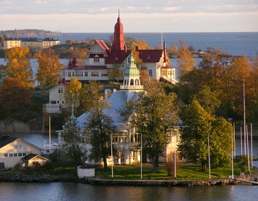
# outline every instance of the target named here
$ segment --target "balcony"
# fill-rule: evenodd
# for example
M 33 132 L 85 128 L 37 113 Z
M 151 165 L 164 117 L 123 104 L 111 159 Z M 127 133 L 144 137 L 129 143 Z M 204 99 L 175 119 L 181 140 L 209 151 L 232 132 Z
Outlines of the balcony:
M 52 114 L 57 113 L 61 113 L 62 105 L 58 104 L 45 104 L 44 103 L 43 108 L 47 113 Z

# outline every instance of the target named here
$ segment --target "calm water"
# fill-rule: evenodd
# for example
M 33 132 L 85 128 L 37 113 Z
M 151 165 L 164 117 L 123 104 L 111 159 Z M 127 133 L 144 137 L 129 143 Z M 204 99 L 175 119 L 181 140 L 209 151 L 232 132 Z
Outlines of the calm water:
M 57 182 L 55 183 L 0 183 L 0 201 L 12 201 L 16 200 L 23 201 L 29 201 L 33 200 L 42 201 L 69 201 L 73 200 L 78 201 L 148 201 L 168 201 L 172 200 L 181 201 L 253 201 L 257 200 L 257 194 L 258 186 L 245 185 L 223 186 L 201 187 L 125 187 L 113 186 L 109 187 L 103 186 L 93 186 L 85 184 Z
M 254 56 L 258 55 L 258 32 L 229 32 L 223 33 L 219 32 L 215 33 L 157 33 L 128 33 L 124 32 L 126 37 L 131 37 L 137 39 L 142 39 L 146 41 L 153 47 L 155 47 L 162 44 L 163 37 L 166 40 L 167 48 L 170 47 L 171 43 L 172 43 L 178 47 L 180 47 L 179 40 L 183 40 L 187 46 L 193 45 L 197 51 L 200 49 L 204 52 L 208 47 L 212 47 L 220 49 L 224 52 L 234 55 L 243 56 Z M 67 32 L 68 36 L 62 36 L 58 37 L 61 43 L 65 43 L 66 40 L 70 39 L 74 41 L 78 40 L 83 41 L 90 39 L 88 38 L 97 39 L 101 39 L 105 40 L 110 41 L 110 37 L 114 33 L 68 33 Z

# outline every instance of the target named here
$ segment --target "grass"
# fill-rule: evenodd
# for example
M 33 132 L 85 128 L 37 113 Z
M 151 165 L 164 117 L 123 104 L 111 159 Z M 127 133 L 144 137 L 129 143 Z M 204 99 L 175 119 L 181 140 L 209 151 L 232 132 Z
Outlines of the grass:
M 126 179 L 131 180 L 136 179 L 140 179 L 140 166 L 132 166 L 126 165 L 128 166 L 114 166 L 113 169 L 113 178 L 111 176 L 111 168 L 105 169 L 101 168 L 97 168 L 95 171 L 96 178 L 108 179 Z M 177 180 L 199 180 L 208 179 L 208 168 L 205 172 L 201 171 L 201 166 L 193 165 L 185 165 L 180 167 L 180 169 L 177 174 Z M 142 170 L 142 179 L 151 180 L 170 180 L 174 179 L 174 176 L 168 176 L 168 174 L 165 167 L 161 165 L 158 172 L 154 173 L 153 174 L 151 166 L 144 166 Z M 231 168 L 214 168 L 216 169 L 211 169 L 211 177 L 212 179 L 221 178 L 228 178 L 232 173 L 232 172 Z M 239 175 L 240 169 L 235 167 L 234 171 L 234 175 L 237 176 Z M 258 172 L 256 171 L 257 172 L 252 172 L 257 174 Z

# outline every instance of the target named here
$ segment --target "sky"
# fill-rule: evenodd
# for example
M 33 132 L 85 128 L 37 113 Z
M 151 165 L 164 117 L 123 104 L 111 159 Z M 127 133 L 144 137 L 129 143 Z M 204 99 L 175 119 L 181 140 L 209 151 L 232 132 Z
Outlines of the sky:
M 101 32 L 110 33 L 114 31 L 114 25 L 117 19 L 119 8 L 121 21 L 124 27 L 124 33 L 135 32 L 230 32 L 258 32 L 258 0 L 0 0 L 0 30 L 29 29 L 42 29 L 48 31 L 59 31 L 65 33 L 84 33 L 89 32 L 96 33 Z

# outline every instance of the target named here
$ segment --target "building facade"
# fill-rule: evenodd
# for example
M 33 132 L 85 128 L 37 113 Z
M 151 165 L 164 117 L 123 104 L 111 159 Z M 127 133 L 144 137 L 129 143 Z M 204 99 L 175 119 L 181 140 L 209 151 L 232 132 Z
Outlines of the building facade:
M 60 43 L 61 42 L 57 39 L 51 38 L 38 39 L 40 38 L 9 38 L 4 40 L 4 50 L 9 49 L 15 47 L 27 47 L 33 50 L 34 51 L 39 51 L 43 49 L 48 48 L 55 45 L 59 45 Z
M 4 168 L 11 168 L 15 166 L 16 164 L 20 163 L 22 158 L 32 153 L 35 154 L 40 154 L 40 148 L 25 141 L 20 139 L 20 138 L 11 137 L 7 135 L 3 134 L 0 134 L 0 165 L 1 163 Z
M 118 14 L 117 22 L 114 27 L 113 41 L 111 47 L 108 47 L 103 40 L 95 40 L 94 45 L 90 49 L 85 58 L 85 66 L 78 66 L 77 64 L 76 57 L 69 61 L 69 65 L 62 70 L 62 78 L 65 78 L 65 80 L 70 81 L 72 77 L 77 77 L 81 81 L 97 80 L 101 81 L 105 81 L 110 79 L 114 79 L 118 81 L 123 81 L 123 73 L 125 69 L 128 64 L 128 60 L 131 53 L 127 48 L 124 38 L 123 24 L 121 23 L 120 14 Z M 170 66 L 168 57 L 166 53 L 166 45 L 164 41 L 163 49 L 140 50 L 137 46 L 136 50 L 142 63 L 138 65 L 138 69 L 145 69 L 151 78 L 158 80 L 164 80 L 173 84 L 176 84 L 177 82 L 175 74 L 175 68 Z M 114 76 L 114 71 L 118 72 Z

